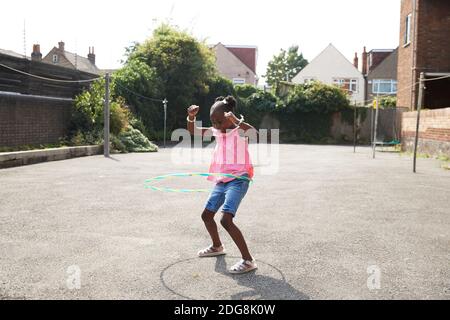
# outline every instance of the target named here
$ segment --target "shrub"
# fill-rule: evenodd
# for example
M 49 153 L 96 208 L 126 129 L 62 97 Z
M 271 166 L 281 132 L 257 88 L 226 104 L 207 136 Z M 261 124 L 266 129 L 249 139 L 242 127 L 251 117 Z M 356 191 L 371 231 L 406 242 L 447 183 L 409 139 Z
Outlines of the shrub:
M 242 98 L 248 98 L 253 94 L 257 92 L 258 90 L 256 87 L 248 84 L 245 84 L 241 85 L 236 85 L 235 88 L 236 93 L 237 97 Z
M 394 96 L 390 97 L 382 97 L 380 100 L 380 106 L 383 108 L 395 108 L 397 104 L 397 98 Z
M 121 132 L 118 136 L 118 138 L 128 152 L 157 152 L 158 148 L 155 144 L 151 143 L 140 131 L 129 126 L 125 131 Z

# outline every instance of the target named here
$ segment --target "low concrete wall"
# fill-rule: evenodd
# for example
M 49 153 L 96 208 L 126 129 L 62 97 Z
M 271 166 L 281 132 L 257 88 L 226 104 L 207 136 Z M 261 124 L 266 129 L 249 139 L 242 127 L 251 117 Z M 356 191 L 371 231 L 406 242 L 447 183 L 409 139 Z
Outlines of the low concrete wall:
M 450 108 L 442 108 L 444 109 L 426 110 L 421 111 L 419 131 L 418 150 L 419 153 L 424 153 L 435 156 L 443 155 L 450 156 Z M 416 129 L 417 111 L 412 112 L 404 112 L 402 118 L 402 150 L 410 152 L 414 150 L 415 133 Z
M 6 168 L 43 162 L 61 160 L 78 157 L 94 155 L 103 153 L 103 145 L 95 145 L 91 146 L 68 147 L 37 150 L 14 152 L 0 153 L 0 168 Z

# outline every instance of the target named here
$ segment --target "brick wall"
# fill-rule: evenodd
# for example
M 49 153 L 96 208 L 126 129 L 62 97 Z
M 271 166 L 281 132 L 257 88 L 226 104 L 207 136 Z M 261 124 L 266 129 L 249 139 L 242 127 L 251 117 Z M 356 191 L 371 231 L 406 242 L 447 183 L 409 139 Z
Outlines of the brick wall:
M 421 111 L 421 115 L 419 131 L 419 143 L 418 152 L 434 155 L 442 155 L 442 154 L 450 156 L 450 108 L 443 108 L 445 109 L 427 110 Z M 417 111 L 412 112 L 405 112 L 402 116 L 402 144 L 403 150 L 412 151 L 414 147 L 414 143 L 416 127 Z
M 413 61 L 413 56 L 412 54 L 414 39 L 412 39 L 411 43 L 406 46 L 404 42 L 406 31 L 406 17 L 413 12 L 412 0 L 401 0 L 400 25 L 400 33 L 398 55 L 398 65 L 397 70 L 398 86 L 397 105 L 401 107 L 406 107 L 412 109 L 413 104 L 411 98 L 411 90 L 405 90 L 405 88 L 411 86 L 413 77 L 416 78 L 412 71 Z M 411 35 L 413 38 L 414 34 L 413 25 L 412 24 Z
M 73 102 L 69 99 L 53 99 L 42 97 L 0 94 L 0 147 L 11 147 L 25 145 L 33 145 L 57 143 L 60 138 L 67 134 L 68 127 L 70 121 L 71 109 Z
M 429 73 L 434 72 L 445 73 L 450 71 L 450 1 L 434 0 L 416 0 L 416 19 L 414 19 L 413 6 L 413 0 L 402 0 L 401 5 L 400 35 L 398 69 L 398 106 L 415 109 L 418 92 L 418 85 L 409 90 L 405 89 L 418 81 L 421 72 Z M 439 95 L 440 91 L 436 91 L 428 90 L 428 96 L 424 98 L 427 102 L 427 107 L 432 108 L 446 107 L 450 106 L 450 98 L 444 99 Z M 411 13 L 412 15 L 411 30 L 411 44 L 405 45 L 404 41 L 406 30 L 406 16 Z M 414 31 L 415 20 L 416 20 L 417 28 L 417 35 Z M 415 48 L 416 54 L 412 56 Z

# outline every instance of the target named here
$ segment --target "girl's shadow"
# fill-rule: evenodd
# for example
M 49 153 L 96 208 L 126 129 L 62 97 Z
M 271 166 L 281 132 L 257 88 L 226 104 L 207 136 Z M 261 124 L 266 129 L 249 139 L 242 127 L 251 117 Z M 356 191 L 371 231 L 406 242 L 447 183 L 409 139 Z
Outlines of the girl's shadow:
M 224 256 L 218 256 L 216 262 L 215 267 L 215 271 L 222 274 L 230 277 L 237 281 L 237 284 L 243 286 L 250 288 L 250 290 L 238 293 L 231 296 L 231 300 L 241 300 L 245 298 L 268 300 L 309 300 L 309 297 L 296 289 L 284 280 L 284 277 L 281 272 L 277 270 L 282 275 L 283 279 L 281 280 L 255 273 L 258 271 L 252 271 L 248 273 L 240 275 L 234 275 L 229 273 Z

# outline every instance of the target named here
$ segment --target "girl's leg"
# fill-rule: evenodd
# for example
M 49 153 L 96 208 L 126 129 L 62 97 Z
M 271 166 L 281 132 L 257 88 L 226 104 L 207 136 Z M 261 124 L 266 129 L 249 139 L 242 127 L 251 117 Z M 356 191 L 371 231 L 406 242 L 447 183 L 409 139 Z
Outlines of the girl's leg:
M 246 260 L 252 261 L 253 259 L 248 249 L 247 245 L 243 236 L 241 232 L 238 227 L 234 224 L 233 219 L 233 215 L 228 213 L 223 213 L 223 215 L 221 221 L 222 226 L 225 228 L 230 235 L 240 251 L 243 259 Z
M 205 209 L 202 214 L 202 220 L 203 220 L 207 230 L 209 233 L 211 237 L 213 244 L 213 248 L 218 248 L 222 245 L 221 241 L 219 237 L 217 226 L 214 220 L 215 213 L 206 209 Z

